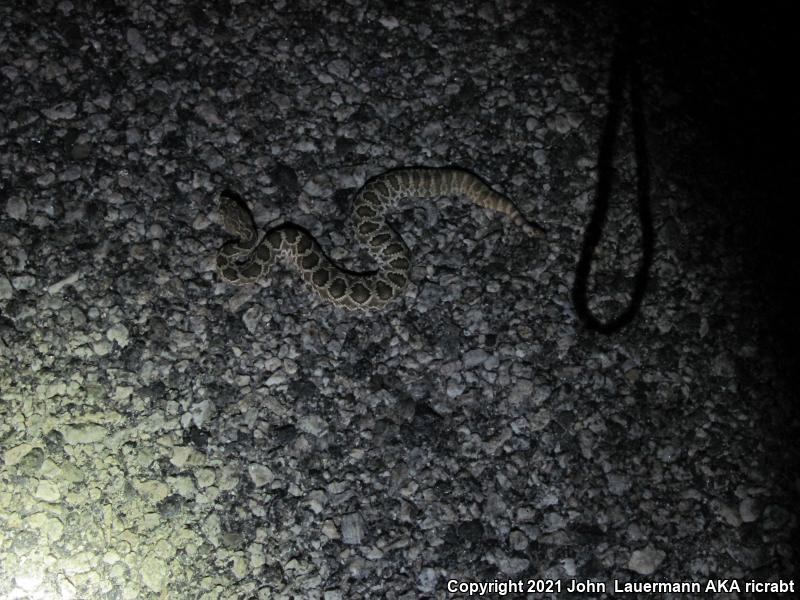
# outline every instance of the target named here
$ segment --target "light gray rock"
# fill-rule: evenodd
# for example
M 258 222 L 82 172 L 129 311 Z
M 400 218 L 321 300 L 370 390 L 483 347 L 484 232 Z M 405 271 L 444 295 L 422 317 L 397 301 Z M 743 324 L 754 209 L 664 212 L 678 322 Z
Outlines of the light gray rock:
M 628 568 L 633 571 L 642 575 L 650 575 L 654 573 L 666 557 L 666 553 L 653 547 L 652 545 L 648 545 L 644 549 L 632 551 L 628 564 Z
M 343 542 L 348 545 L 361 545 L 364 535 L 364 522 L 362 516 L 358 513 L 349 513 L 342 516 L 341 529 L 341 538 Z

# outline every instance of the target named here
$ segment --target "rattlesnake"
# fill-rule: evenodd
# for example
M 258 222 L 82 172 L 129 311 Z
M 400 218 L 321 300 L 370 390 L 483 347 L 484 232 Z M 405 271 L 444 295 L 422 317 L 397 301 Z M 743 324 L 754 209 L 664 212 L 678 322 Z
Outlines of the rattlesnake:
M 352 217 L 357 241 L 365 247 L 378 266 L 375 271 L 355 272 L 344 269 L 330 260 L 313 237 L 304 229 L 292 223 L 286 223 L 268 230 L 260 242 L 251 213 L 235 195 L 227 191 L 219 195 L 219 212 L 222 226 L 238 239 L 225 244 L 218 250 L 216 268 L 222 279 L 235 284 L 251 283 L 266 275 L 279 257 L 292 263 L 309 286 L 323 299 L 344 308 L 368 310 L 383 307 L 401 294 L 408 283 L 411 262 L 408 248 L 401 238 L 386 222 L 385 215 L 404 197 L 433 197 L 449 195 L 464 195 L 476 204 L 506 214 L 531 237 L 543 237 L 544 229 L 526 219 L 508 198 L 493 190 L 476 175 L 458 168 L 404 168 L 386 172 L 371 179 L 356 194 L 353 201 Z

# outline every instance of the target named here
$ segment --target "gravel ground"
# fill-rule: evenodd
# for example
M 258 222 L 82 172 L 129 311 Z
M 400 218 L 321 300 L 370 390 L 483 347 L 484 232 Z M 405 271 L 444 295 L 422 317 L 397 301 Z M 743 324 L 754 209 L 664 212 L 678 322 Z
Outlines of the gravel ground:
M 739 581 L 742 591 L 696 594 L 706 598 L 748 598 L 744 582 L 789 581 L 796 573 L 797 437 L 790 329 L 798 319 L 774 294 L 776 282 L 791 286 L 797 272 L 770 275 L 788 264 L 775 219 L 759 226 L 755 188 L 735 186 L 736 167 L 675 77 L 702 81 L 702 70 L 669 68 L 674 51 L 692 52 L 652 26 L 661 13 L 644 11 L 643 52 L 659 69 L 644 68 L 655 250 L 644 299 L 632 323 L 606 336 L 583 327 L 572 302 L 575 268 L 598 186 L 598 147 L 609 106 L 609 69 L 617 24 L 612 10 L 569 3 L 452 2 L 399 5 L 361 2 L 171 3 L 62 0 L 0 6 L 0 597 L 29 599 L 450 598 L 453 583 L 547 580 L 564 587 L 526 597 L 611 598 L 613 583 Z M 392 167 L 461 165 L 485 177 L 549 230 L 548 241 L 531 240 L 505 220 L 453 198 L 409 202 L 392 220 L 414 253 L 413 283 L 403 298 L 378 313 L 350 313 L 322 303 L 285 267 L 259 284 L 234 289 L 214 273 L 214 253 L 227 237 L 216 222 L 215 195 L 227 188 L 247 199 L 261 228 L 289 220 L 308 228 L 332 256 L 353 269 L 370 266 L 348 232 L 349 198 L 367 179 Z M 619 128 L 609 218 L 591 268 L 589 308 L 605 320 L 625 309 L 642 255 L 642 230 L 635 209 L 637 171 L 629 109 Z M 609 584 L 608 590 L 569 593 L 570 580 Z M 715 100 L 730 88 L 708 85 L 706 99 Z

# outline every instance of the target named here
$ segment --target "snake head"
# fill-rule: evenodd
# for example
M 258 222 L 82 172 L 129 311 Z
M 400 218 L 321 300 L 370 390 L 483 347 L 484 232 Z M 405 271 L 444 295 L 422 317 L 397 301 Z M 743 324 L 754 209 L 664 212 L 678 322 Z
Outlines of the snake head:
M 220 194 L 218 200 L 218 212 L 222 226 L 226 231 L 242 240 L 248 240 L 256 236 L 256 230 L 252 215 L 241 197 L 233 191 L 227 190 L 223 190 Z

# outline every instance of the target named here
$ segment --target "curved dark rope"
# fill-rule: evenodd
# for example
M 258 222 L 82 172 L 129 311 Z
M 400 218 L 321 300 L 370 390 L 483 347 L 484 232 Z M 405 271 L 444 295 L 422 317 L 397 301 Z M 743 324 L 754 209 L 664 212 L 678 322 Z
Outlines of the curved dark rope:
M 577 265 L 572 297 L 576 312 L 587 328 L 604 333 L 613 333 L 631 322 L 639 310 L 646 288 L 653 257 L 654 244 L 652 219 L 650 209 L 650 182 L 649 163 L 645 135 L 645 119 L 643 107 L 641 74 L 636 56 L 638 49 L 638 10 L 631 14 L 623 14 L 623 26 L 617 42 L 612 60 L 609 87 L 609 107 L 598 153 L 598 180 L 594 209 L 585 233 L 580 255 Z M 624 104 L 623 98 L 627 82 L 631 109 L 637 179 L 637 198 L 638 216 L 642 231 L 642 257 L 635 278 L 630 301 L 622 312 L 608 321 L 600 321 L 588 307 L 587 288 L 594 253 L 600 241 L 607 216 L 612 188 L 614 151 Z

